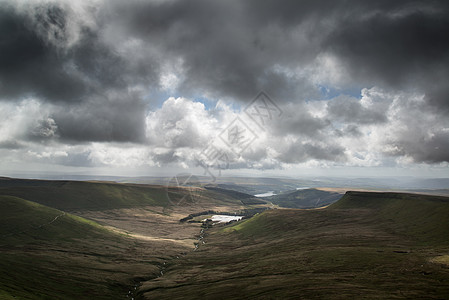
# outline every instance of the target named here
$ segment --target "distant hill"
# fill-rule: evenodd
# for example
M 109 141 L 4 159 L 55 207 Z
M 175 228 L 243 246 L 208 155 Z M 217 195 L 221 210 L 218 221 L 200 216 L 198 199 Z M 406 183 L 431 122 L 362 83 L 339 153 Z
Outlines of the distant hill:
M 206 189 L 200 188 L 191 189 L 187 187 L 169 187 L 157 185 L 150 185 L 126 183 L 102 182 L 70 181 L 35 180 L 4 178 L 0 178 L 0 195 L 6 195 L 13 196 L 31 201 L 54 208 L 66 211 L 95 210 L 101 210 L 132 207 L 149 206 L 169 207 L 173 205 L 191 205 L 197 200 L 206 201 L 217 204 L 227 204 L 242 205 L 241 199 L 251 198 L 251 195 L 226 190 L 217 188 Z
M 14 196 L 42 204 L 51 207 L 66 211 L 81 210 L 102 210 L 107 209 L 148 205 L 159 206 L 165 206 L 169 205 L 166 193 L 165 187 L 130 184 L 123 184 L 96 182 L 68 181 L 23 180 L 19 179 L 11 179 L 9 180 L 0 180 L 0 195 L 7 195 Z
M 290 208 L 315 208 L 325 206 L 335 202 L 340 199 L 343 195 L 339 193 L 333 192 L 324 191 L 315 189 L 306 189 L 302 190 L 297 190 L 263 198 L 281 207 Z
M 265 204 L 268 202 L 259 199 L 249 194 L 233 190 L 230 190 L 219 187 L 209 186 L 205 186 L 206 190 L 213 191 L 222 195 L 225 195 L 231 197 L 231 198 L 240 200 L 242 204 L 247 205 Z
M 239 185 L 230 183 L 228 184 L 217 184 L 216 187 L 223 189 L 236 191 L 239 192 L 251 195 L 256 192 L 251 186 L 247 187 L 249 186 Z

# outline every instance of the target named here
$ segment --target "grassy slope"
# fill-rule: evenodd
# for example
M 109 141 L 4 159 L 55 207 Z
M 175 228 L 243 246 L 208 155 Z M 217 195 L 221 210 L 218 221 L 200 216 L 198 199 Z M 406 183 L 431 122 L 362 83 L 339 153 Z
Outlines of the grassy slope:
M 233 190 L 226 189 L 219 187 L 205 186 L 207 187 L 205 187 L 207 191 L 213 193 L 210 198 L 217 198 L 217 195 L 220 195 L 220 198 L 225 197 L 231 199 L 240 200 L 241 204 L 246 205 L 251 205 L 266 204 L 266 201 L 265 201 L 258 199 L 252 195 Z
M 8 187 L 0 187 L 0 194 L 15 196 L 42 204 L 51 207 L 67 211 L 74 210 L 100 210 L 126 207 L 150 205 L 156 206 L 164 206 L 168 205 L 165 188 L 158 186 L 142 186 L 130 184 L 99 183 L 89 182 L 65 181 L 34 181 L 37 183 L 42 182 L 42 185 L 31 185 Z
M 110 232 L 93 222 L 70 214 L 65 214 L 61 211 L 19 198 L 8 196 L 0 196 L 0 299 L 45 299 L 122 299 L 135 274 L 150 274 L 157 271 L 157 267 L 148 265 L 148 258 L 138 262 L 132 255 L 132 248 L 136 246 L 134 242 L 126 238 Z
M 443 299 L 449 298 L 449 270 L 447 266 L 430 262 L 434 256 L 449 254 L 448 231 L 449 217 L 448 198 L 396 194 L 348 193 L 344 198 L 327 209 L 302 211 L 298 210 L 271 210 L 243 222 L 223 228 L 215 228 L 209 231 L 206 242 L 198 251 L 171 265 L 163 277 L 144 283 L 142 293 L 149 298 L 171 299 L 220 298 L 256 298 L 260 299 L 287 298 L 316 299 Z
M 394 229 L 396 233 L 405 235 L 424 244 L 444 244 L 449 246 L 449 199 L 448 197 L 398 193 L 378 193 L 348 192 L 342 199 L 328 208 L 332 210 L 339 209 L 366 208 L 374 210 L 379 219 L 383 222 L 390 223 L 390 227 Z
M 66 211 L 93 210 L 100 210 L 148 206 L 153 206 L 168 207 L 172 205 L 192 205 L 197 200 L 201 200 L 223 205 L 236 204 L 241 205 L 240 201 L 243 195 L 229 193 L 225 190 L 209 190 L 200 188 L 192 193 L 188 188 L 180 187 L 169 187 L 154 185 L 122 184 L 107 182 L 60 181 L 32 180 L 28 180 L 4 178 L 0 178 L 0 195 L 8 195 L 25 199 L 58 209 Z
M 297 190 L 292 192 L 288 192 L 264 198 L 281 207 L 290 208 L 312 208 L 325 206 L 330 204 L 340 199 L 343 196 L 339 193 L 323 191 L 315 189 L 306 189 L 304 190 Z

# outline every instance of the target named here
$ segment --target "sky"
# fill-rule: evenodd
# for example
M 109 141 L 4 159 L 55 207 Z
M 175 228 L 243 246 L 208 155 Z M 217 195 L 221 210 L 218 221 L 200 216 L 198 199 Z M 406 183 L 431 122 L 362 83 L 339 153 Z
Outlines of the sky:
M 449 177 L 449 1 L 277 1 L 197 1 L 156 0 L 150 1 L 88 0 L 78 1 L 0 0 L 0 175 L 53 173 L 134 176 L 185 173 L 208 174 L 211 178 L 224 174 L 304 176 L 308 175 Z

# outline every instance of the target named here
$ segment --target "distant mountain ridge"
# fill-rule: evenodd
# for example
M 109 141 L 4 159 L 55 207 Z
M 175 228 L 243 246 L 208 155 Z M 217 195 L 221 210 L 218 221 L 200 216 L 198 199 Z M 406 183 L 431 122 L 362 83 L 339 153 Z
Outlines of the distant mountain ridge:
M 263 198 L 281 207 L 290 208 L 299 208 L 303 209 L 308 208 L 316 208 L 325 206 L 335 202 L 339 200 L 343 196 L 341 193 L 324 191 L 316 189 L 303 189 L 279 194 Z
M 237 205 L 246 204 L 240 200 L 253 199 L 255 196 L 239 192 L 214 187 L 198 188 L 194 194 L 189 187 L 125 183 L 84 181 L 15 179 L 11 178 L 0 178 L 0 195 L 7 195 L 21 198 L 54 208 L 66 211 L 89 210 L 101 210 L 132 207 L 150 206 L 169 207 L 175 205 L 190 205 L 195 199 L 220 204 L 233 204 Z

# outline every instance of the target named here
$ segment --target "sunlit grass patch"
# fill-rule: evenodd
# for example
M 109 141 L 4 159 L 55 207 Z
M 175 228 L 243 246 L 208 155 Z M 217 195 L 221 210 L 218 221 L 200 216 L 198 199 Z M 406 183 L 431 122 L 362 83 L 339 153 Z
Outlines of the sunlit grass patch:
M 431 262 L 436 263 L 443 264 L 447 266 L 449 266 L 449 255 L 440 255 L 442 256 L 438 256 L 430 259 Z

